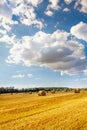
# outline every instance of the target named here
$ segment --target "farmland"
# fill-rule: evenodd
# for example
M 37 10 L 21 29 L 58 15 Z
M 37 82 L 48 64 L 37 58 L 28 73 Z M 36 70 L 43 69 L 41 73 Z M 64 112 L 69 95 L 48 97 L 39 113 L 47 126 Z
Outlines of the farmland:
M 55 94 L 47 93 L 47 95 L 45 96 L 38 96 L 37 93 L 30 94 L 28 93 L 8 94 L 4 94 L 0 95 L 0 130 L 87 130 L 87 92 L 85 91 L 80 91 L 82 92 L 78 94 L 71 92 L 56 92 Z

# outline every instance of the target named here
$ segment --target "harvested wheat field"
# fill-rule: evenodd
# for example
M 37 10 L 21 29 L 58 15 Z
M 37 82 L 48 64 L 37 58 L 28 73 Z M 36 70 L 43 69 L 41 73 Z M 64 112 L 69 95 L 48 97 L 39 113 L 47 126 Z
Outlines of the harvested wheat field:
M 87 130 L 87 92 L 82 92 L 78 94 L 71 92 L 66 93 L 64 92 L 61 92 L 53 94 L 48 94 L 45 96 L 39 96 L 36 94 L 12 94 L 14 95 L 8 94 L 0 95 L 0 130 Z

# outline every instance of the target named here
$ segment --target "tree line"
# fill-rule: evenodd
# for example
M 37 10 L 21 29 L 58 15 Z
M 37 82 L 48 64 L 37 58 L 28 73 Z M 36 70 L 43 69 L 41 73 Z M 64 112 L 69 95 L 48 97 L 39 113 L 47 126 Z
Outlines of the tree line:
M 19 89 L 14 87 L 14 86 L 10 87 L 0 87 L 0 94 L 7 93 L 16 93 L 29 92 L 37 92 L 41 90 L 44 90 L 48 92 L 53 90 L 58 91 L 63 91 L 68 90 L 71 88 L 63 87 L 46 87 L 32 88 L 23 88 Z
M 26 92 L 24 93 L 31 92 L 37 92 L 41 90 L 45 90 L 47 92 L 54 90 L 55 91 L 63 91 L 67 92 L 68 91 L 72 91 L 73 89 L 74 88 L 62 87 L 40 87 L 36 88 L 38 87 L 32 88 L 24 88 L 18 89 L 20 88 L 16 88 L 13 86 L 9 87 L 0 87 L 0 94 L 9 93 L 21 93 Z M 87 90 L 87 88 L 82 88 L 82 90 Z

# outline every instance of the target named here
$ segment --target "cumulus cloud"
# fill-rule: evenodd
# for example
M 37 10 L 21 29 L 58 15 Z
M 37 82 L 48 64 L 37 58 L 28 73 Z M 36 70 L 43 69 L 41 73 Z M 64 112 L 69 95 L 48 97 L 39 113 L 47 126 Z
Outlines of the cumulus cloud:
M 54 13 L 52 11 L 48 10 L 44 12 L 46 13 L 45 14 L 49 16 L 53 16 Z
M 0 34 L 0 43 L 5 43 L 11 45 L 11 44 L 15 44 L 16 42 L 16 40 L 15 35 L 13 35 L 9 36 L 6 32 L 7 31 L 2 31 L 4 32 L 0 31 L 0 33 L 4 33 L 2 34 Z
M 31 25 L 35 25 L 37 27 L 41 29 L 44 27 L 42 20 L 38 20 L 37 17 L 37 16 L 35 12 L 35 8 L 33 7 L 37 7 L 40 3 L 41 4 L 43 0 L 39 0 L 33 1 L 29 0 L 23 1 L 21 0 L 20 4 L 18 5 L 14 8 L 13 9 L 13 14 L 17 15 L 18 17 L 19 15 L 20 21 L 21 23 L 29 26 Z
M 49 3 L 45 12 L 46 15 L 51 16 L 53 15 L 55 10 L 59 10 L 61 7 L 57 4 L 59 4 L 60 0 L 49 0 Z
M 81 12 L 83 13 L 87 13 L 87 0 L 64 0 L 64 2 L 68 5 L 72 3 L 73 1 L 75 3 L 74 8 L 75 9 L 76 9 Z
M 53 69 L 54 71 L 58 71 L 62 74 L 66 73 L 67 74 L 76 74 L 80 72 L 80 71 L 83 72 L 86 68 L 86 64 L 87 64 L 84 52 L 84 46 L 76 41 L 74 40 L 70 40 L 67 38 L 71 35 L 70 34 L 64 31 L 63 31 L 58 30 L 51 34 L 49 34 L 45 33 L 40 31 L 41 32 L 37 32 L 34 36 L 24 36 L 20 41 L 20 43 L 14 44 L 13 43 L 13 47 L 10 50 L 10 54 L 8 57 L 7 62 L 10 63 L 16 63 L 14 64 L 22 63 L 27 66 L 31 66 L 31 65 L 47 67 Z
M 10 25 L 15 24 L 16 24 L 16 22 L 12 21 L 11 17 L 12 19 L 12 11 L 9 5 L 7 4 L 6 0 L 3 1 L 2 3 L 0 0 L 0 27 L 3 27 L 7 32 L 11 30 L 11 29 Z
M 3 15 L 7 17 L 11 17 L 12 15 L 12 10 L 11 9 L 5 0 L 2 2 L 0 2 L 0 15 L 3 16 Z
M 20 24 L 21 23 L 25 25 L 29 26 L 33 25 L 40 29 L 42 29 L 44 26 L 43 21 L 39 19 L 38 21 L 37 16 L 35 12 L 35 7 L 37 8 L 39 4 L 40 4 L 44 1 L 42 0 L 34 0 L 36 1 L 28 0 L 17 0 L 19 1 L 15 0 L 17 1 L 13 0 L 9 0 L 9 3 L 7 0 L 3 0 L 3 1 L 4 2 L 0 1 L 0 27 L 2 27 L 8 32 L 10 32 L 12 27 L 12 25 L 17 24 L 18 24 L 18 21 L 15 21 L 12 19 L 14 14 L 15 15 L 18 17 L 19 17 Z
M 6 30 L 4 30 L 0 29 L 0 35 L 3 34 L 5 35 L 7 33 Z
M 41 30 L 43 27 L 44 26 L 42 21 L 38 20 L 37 20 L 35 11 L 34 7 L 30 5 L 27 3 L 21 3 L 21 4 L 13 9 L 13 14 L 17 15 L 18 17 L 19 15 L 20 21 L 21 23 L 29 26 L 32 25 L 36 25 L 36 27 L 39 27 Z M 37 26 L 37 25 L 38 25 L 39 26 Z
M 78 38 L 79 39 L 83 39 L 81 40 L 87 41 L 87 23 L 81 22 L 79 23 L 78 24 L 73 26 L 71 29 L 71 34 Z
M 29 3 L 36 7 L 44 1 L 42 0 L 24 0 L 26 1 L 22 0 L 10 0 L 11 3 L 16 6 L 19 4 L 24 3 L 24 2 Z
M 73 1 L 75 0 L 65 0 L 63 1 L 67 4 L 69 4 Z
M 30 3 L 34 6 L 36 7 L 44 1 L 42 0 L 25 0 Z
M 64 7 L 63 12 L 69 12 L 71 10 L 69 8 L 65 8 Z
M 77 0 L 75 4 L 75 8 L 81 12 L 86 13 L 87 13 L 87 0 Z

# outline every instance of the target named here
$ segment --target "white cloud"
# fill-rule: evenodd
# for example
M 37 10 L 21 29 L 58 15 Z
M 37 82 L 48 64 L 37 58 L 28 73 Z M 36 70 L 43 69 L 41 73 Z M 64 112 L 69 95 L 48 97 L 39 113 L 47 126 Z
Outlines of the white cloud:
M 12 15 L 12 11 L 8 4 L 7 4 L 6 0 L 2 1 L 4 2 L 0 2 L 0 15 L 2 16 L 11 17 Z
M 81 40 L 87 41 L 87 23 L 81 22 L 79 24 L 72 26 L 71 30 L 71 34 L 78 38 L 79 39 L 83 39 Z
M 31 78 L 34 76 L 31 74 L 27 74 L 28 77 Z
M 0 27 L 2 27 L 8 32 L 10 32 L 12 28 L 12 25 L 17 24 L 18 24 L 18 22 L 13 20 L 13 18 L 12 20 L 13 15 L 17 15 L 18 16 L 21 23 L 25 25 L 29 26 L 33 25 L 40 29 L 42 29 L 44 26 L 43 22 L 40 18 L 38 21 L 37 16 L 35 12 L 35 8 L 33 7 L 36 7 L 37 8 L 39 4 L 40 4 L 44 1 L 42 0 L 34 0 L 36 1 L 27 0 L 23 1 L 25 0 L 17 0 L 19 1 L 15 0 L 17 1 L 13 0 L 9 0 L 9 4 L 7 1 L 8 0 L 4 0 L 2 1 L 4 2 L 0 1 Z
M 5 35 L 7 33 L 6 30 L 4 30 L 0 29 L 0 34 L 4 35 L 3 34 Z
M 77 0 L 75 4 L 75 8 L 81 12 L 86 13 L 87 13 L 87 0 Z
M 61 7 L 57 4 L 59 4 L 60 0 L 49 0 L 49 3 L 45 12 L 46 15 L 51 16 L 53 15 L 55 10 L 59 10 Z
M 20 19 L 20 21 L 21 23 L 29 26 L 32 25 L 37 25 L 35 26 L 41 29 L 44 27 L 42 26 L 44 26 L 42 21 L 37 19 L 36 16 L 35 10 L 33 6 L 29 5 L 29 3 L 33 3 L 31 4 L 36 6 L 42 2 L 43 1 L 38 0 L 34 2 L 30 1 L 32 0 L 27 0 L 26 3 L 22 2 L 19 6 L 16 6 L 13 10 L 13 14 L 18 15 Z
M 65 0 L 63 1 L 67 4 L 69 4 L 73 1 L 75 0 Z
M 0 43 L 5 43 L 11 45 L 11 44 L 15 44 L 16 42 L 16 40 L 15 35 L 9 36 L 8 34 L 4 34 L 0 36 Z M 4 31 L 3 33 L 5 33 Z M 2 32 L 2 31 L 1 30 L 1 32 Z
M 25 3 L 25 2 L 31 4 L 36 7 L 44 1 L 42 0 L 10 0 L 13 5 L 17 6 L 18 4 Z
M 65 12 L 69 12 L 71 10 L 68 8 L 64 8 L 63 11 Z
M 53 16 L 54 13 L 52 11 L 48 10 L 44 12 L 46 13 L 45 14 L 49 16 Z
M 0 0 L 0 27 L 3 27 L 8 33 L 11 29 L 11 25 L 16 24 L 18 23 L 12 20 L 12 8 L 8 5 L 6 0 L 3 1 L 2 3 Z
M 10 63 L 16 63 L 14 64 L 22 63 L 27 66 L 31 66 L 31 65 L 48 67 L 56 71 L 60 71 L 62 75 L 64 73 L 72 75 L 79 74 L 80 72 L 83 73 L 86 68 L 86 64 L 87 64 L 85 57 L 84 50 L 84 45 L 83 45 L 79 43 L 75 40 L 68 40 L 68 38 L 70 35 L 70 34 L 64 31 L 63 31 L 58 30 L 51 34 L 49 34 L 45 33 L 40 31 L 41 32 L 37 32 L 34 36 L 23 36 L 21 40 L 17 40 L 20 42 L 16 44 L 13 44 L 13 46 L 10 50 L 10 54 L 8 57 L 7 62 Z
M 34 6 L 36 7 L 44 1 L 42 0 L 25 0 L 30 3 Z
M 68 5 L 72 3 L 73 1 L 75 3 L 74 8 L 75 9 L 76 9 L 81 12 L 83 13 L 87 13 L 87 0 L 64 0 L 64 2 Z
M 19 74 L 17 75 L 13 75 L 12 78 L 19 78 L 17 79 L 21 78 L 24 78 L 26 76 L 23 74 Z
M 24 3 L 24 0 L 9 0 L 10 5 L 13 5 L 13 7 L 18 5 L 19 4 Z
M 48 9 L 51 9 L 49 8 L 56 10 L 60 9 L 60 8 L 58 4 L 60 1 L 61 0 L 49 0 L 50 4 L 48 5 Z

